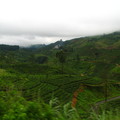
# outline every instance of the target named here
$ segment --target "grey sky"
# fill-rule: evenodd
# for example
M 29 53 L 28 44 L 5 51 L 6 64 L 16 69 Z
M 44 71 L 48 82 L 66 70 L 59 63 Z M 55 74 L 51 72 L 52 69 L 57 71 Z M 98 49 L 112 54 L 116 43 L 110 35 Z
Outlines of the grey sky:
M 24 46 L 32 44 L 49 43 L 54 42 L 62 38 L 63 40 L 67 40 L 76 37 L 77 37 L 100 34 L 112 32 L 120 30 L 120 0 L 0 0 L 0 44 L 15 44 L 24 45 Z

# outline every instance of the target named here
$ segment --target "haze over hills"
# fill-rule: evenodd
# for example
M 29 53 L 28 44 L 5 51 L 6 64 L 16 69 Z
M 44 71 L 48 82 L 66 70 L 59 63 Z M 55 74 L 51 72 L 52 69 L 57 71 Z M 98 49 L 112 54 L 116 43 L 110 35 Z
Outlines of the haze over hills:
M 49 43 L 51 44 L 46 45 L 46 47 L 49 46 L 54 46 L 52 47 L 59 46 L 57 47 L 63 46 L 67 44 L 80 45 L 81 47 L 82 41 L 84 42 L 85 40 L 86 44 L 88 42 L 96 42 L 96 47 L 102 47 L 100 48 L 104 47 L 102 48 L 109 46 L 107 47 L 112 47 L 113 44 L 114 48 L 116 46 L 117 48 L 117 44 L 119 48 L 119 42 L 118 44 L 116 43 L 120 41 L 119 40 L 120 32 L 118 31 L 116 32 L 115 32 L 107 34 L 100 35 L 90 36 L 83 37 L 71 39 L 71 40 L 62 41 L 62 39 L 54 43 Z M 41 45 L 37 44 L 35 45 L 33 45 L 30 47 L 34 46 L 32 47 L 36 46 L 36 48 L 39 48 L 39 46 L 42 47 L 42 46 L 45 47 L 45 44 L 39 44 Z M 99 42 L 100 40 L 101 44 L 100 46 Z M 111 41 L 111 43 L 108 42 Z M 86 45 L 85 43 L 84 46 Z
M 91 46 L 92 48 L 92 46 L 98 49 L 113 49 L 111 48 L 115 49 L 116 47 L 116 49 L 120 47 L 119 41 L 120 39 L 120 32 L 113 32 L 113 33 L 101 35 L 91 36 L 83 37 L 79 38 L 75 38 L 71 40 L 63 41 L 61 40 L 54 43 L 49 44 L 43 47 L 45 48 L 42 50 L 46 49 L 50 49 L 54 48 L 58 49 L 62 47 L 73 47 L 74 49 L 74 46 L 77 50 L 77 48 L 81 49 L 88 46 L 89 47 Z

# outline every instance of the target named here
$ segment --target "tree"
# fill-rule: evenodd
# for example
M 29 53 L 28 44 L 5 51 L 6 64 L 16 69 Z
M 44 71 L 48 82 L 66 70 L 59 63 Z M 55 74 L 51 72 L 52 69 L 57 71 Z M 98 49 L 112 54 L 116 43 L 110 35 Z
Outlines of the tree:
M 80 55 L 78 54 L 77 53 L 76 58 L 77 64 L 80 60 Z
M 58 52 L 57 51 L 56 56 L 61 64 L 61 65 L 62 75 L 63 73 L 64 64 L 66 61 L 66 53 L 62 50 Z
M 108 79 L 108 75 L 109 73 L 107 71 L 110 65 L 108 64 L 110 63 L 106 63 L 105 67 L 104 65 L 104 70 L 102 76 L 104 77 L 102 77 L 104 81 L 103 80 L 104 84 L 104 93 L 105 101 L 106 103 L 108 99 L 109 91 L 110 81 Z
M 35 63 L 35 56 L 36 55 L 32 54 L 28 57 L 28 61 L 31 63 Z
M 36 62 L 40 64 L 43 64 L 47 62 L 48 61 L 48 57 L 43 55 L 42 56 L 38 56 L 36 59 Z

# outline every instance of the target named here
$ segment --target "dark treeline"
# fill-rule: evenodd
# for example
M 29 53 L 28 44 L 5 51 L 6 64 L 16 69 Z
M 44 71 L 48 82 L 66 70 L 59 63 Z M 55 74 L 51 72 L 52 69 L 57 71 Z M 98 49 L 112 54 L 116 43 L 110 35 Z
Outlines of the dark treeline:
M 9 51 L 14 51 L 19 50 L 19 46 L 15 45 L 11 46 L 13 45 L 2 45 L 4 44 L 0 45 L 0 50 L 4 51 L 2 50 Z

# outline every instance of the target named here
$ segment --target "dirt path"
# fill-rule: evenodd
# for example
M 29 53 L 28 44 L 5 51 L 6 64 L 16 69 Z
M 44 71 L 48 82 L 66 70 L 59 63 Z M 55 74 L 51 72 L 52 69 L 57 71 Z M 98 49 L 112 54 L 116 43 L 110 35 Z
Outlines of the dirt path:
M 107 99 L 107 101 L 106 100 L 100 101 L 95 104 L 97 106 L 103 104 L 103 103 L 111 101 L 115 100 L 120 99 L 120 96 L 116 96 L 118 97 L 115 97 Z
M 106 102 L 113 101 L 119 99 L 120 99 L 120 96 L 116 96 L 118 97 L 113 97 L 106 100 L 108 101 L 104 100 L 100 101 L 95 104 L 92 108 L 92 110 L 96 112 L 97 113 L 100 105 L 105 103 Z
M 81 84 L 80 88 L 79 88 L 74 92 L 72 102 L 71 106 L 75 108 L 75 107 L 77 103 L 77 97 L 79 94 L 80 93 L 84 91 L 84 86 L 82 85 Z

